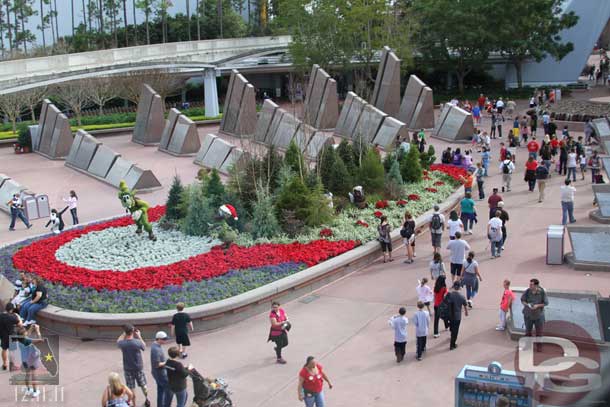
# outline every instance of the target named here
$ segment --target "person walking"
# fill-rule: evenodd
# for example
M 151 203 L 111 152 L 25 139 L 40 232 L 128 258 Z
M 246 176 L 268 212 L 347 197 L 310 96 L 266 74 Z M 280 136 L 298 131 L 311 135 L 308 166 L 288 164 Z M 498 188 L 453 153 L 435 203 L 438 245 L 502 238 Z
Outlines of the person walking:
M 427 312 L 423 310 L 425 303 L 418 301 L 417 306 L 418 310 L 416 312 L 413 317 L 413 322 L 416 329 L 415 331 L 416 337 L 416 359 L 421 362 L 423 354 L 426 350 L 426 346 L 427 338 L 429 331 L 430 316 L 429 307 Z
M 183 359 L 187 357 L 186 349 L 190 344 L 190 340 L 188 335 L 189 327 L 192 332 L 194 329 L 192 321 L 188 313 L 184 312 L 185 304 L 182 302 L 178 302 L 176 306 L 177 313 L 173 315 L 172 322 L 170 323 L 171 333 L 176 338 L 176 342 L 178 346 Z
M 450 270 L 452 277 L 452 282 L 460 277 L 463 266 L 465 259 L 465 253 L 471 249 L 468 243 L 461 239 L 461 232 L 456 232 L 455 236 L 455 240 L 452 240 L 448 243 L 447 248 L 450 252 Z
M 444 263 L 443 263 L 441 254 L 439 252 L 435 252 L 429 266 L 431 278 L 432 282 L 437 279 L 441 276 L 445 276 L 446 275 Z
M 525 165 L 525 172 L 524 179 L 528 184 L 528 188 L 529 192 L 533 192 L 535 188 L 536 182 L 536 169 L 538 166 L 538 164 L 534 157 L 530 156 L 527 161 Z
M 36 343 L 44 342 L 40 332 L 40 328 L 37 324 L 33 324 L 28 328 L 21 326 L 16 327 L 17 345 L 20 353 L 21 363 L 21 372 L 24 378 L 25 386 L 26 387 L 25 396 L 29 396 L 35 399 L 39 397 L 42 392 L 37 388 L 37 384 L 40 382 L 37 378 L 37 371 L 43 367 L 41 359 L 41 352 Z
M 102 407 L 126 407 L 135 406 L 135 395 L 128 387 L 123 384 L 118 373 L 114 372 L 111 372 L 108 377 L 108 385 L 104 391 L 102 397 Z
M 408 264 L 413 263 L 414 254 L 415 238 L 415 226 L 416 228 L 415 222 L 410 211 L 406 211 L 404 217 L 404 222 L 400 233 L 403 238 L 403 242 L 405 245 L 407 259 L 403 262 Z
M 433 254 L 439 252 L 441 247 L 442 235 L 445 224 L 445 219 L 444 215 L 440 213 L 440 208 L 438 205 L 434 205 L 432 214 L 430 218 L 429 225 L 430 232 L 433 251 Z
M 508 313 L 512 306 L 513 301 L 515 300 L 515 296 L 514 292 L 510 288 L 511 280 L 505 279 L 503 283 L 503 287 L 504 289 L 500 304 L 499 317 L 499 323 L 495 330 L 503 331 L 506 327 L 506 318 Z
M 182 356 L 179 348 L 174 346 L 169 348 L 168 351 L 169 360 L 166 361 L 164 366 L 167 371 L 168 382 L 170 391 L 168 404 L 166 405 L 170 406 L 173 398 L 175 395 L 177 402 L 176 407 L 185 407 L 188 398 L 187 389 L 187 378 L 194 367 L 190 364 L 186 367 L 179 361 L 177 359 Z
M 576 189 L 571 185 L 571 181 L 568 179 L 566 179 L 561 187 L 561 195 L 562 217 L 562 225 L 566 225 L 568 220 L 571 224 L 576 222 L 576 220 L 573 213 L 574 209 L 574 196 Z
M 493 188 L 492 193 L 492 195 L 488 198 L 489 214 L 489 219 L 493 218 L 498 207 L 498 203 L 503 201 L 503 200 L 502 196 L 498 193 L 498 188 Z
M 497 113 L 495 109 L 493 109 L 491 113 L 491 120 L 490 135 L 492 139 L 496 139 L 496 131 L 498 119 L 498 117 Z
M 536 113 L 536 111 L 534 111 L 530 116 L 530 122 L 529 120 L 530 126 L 530 132 L 532 136 L 536 136 L 538 120 L 538 116 Z
M 549 172 L 551 167 L 552 161 L 552 151 L 550 143 L 550 140 L 544 140 L 539 152 L 542 163 L 546 168 Z
M 380 223 L 378 226 L 378 239 L 380 243 L 383 255 L 383 262 L 386 263 L 386 261 L 393 261 L 392 254 L 392 242 L 390 232 L 391 234 L 391 227 L 387 220 L 387 216 L 383 215 L 380 219 Z M 390 260 L 386 260 L 387 257 Z
M 474 200 L 472 200 L 470 191 L 465 196 L 460 202 L 461 215 L 461 219 L 464 226 L 464 233 L 469 235 L 473 235 L 472 229 L 474 225 L 476 211 L 475 210 L 475 204 Z
M 5 371 L 9 368 L 8 352 L 10 341 L 10 336 L 14 334 L 14 331 L 17 326 L 21 325 L 21 320 L 16 311 L 16 307 L 12 302 L 8 302 L 5 307 L 4 312 L 0 314 L 0 344 L 2 363 L 2 370 Z
M 27 229 L 31 229 L 32 225 L 25 216 L 23 210 L 23 203 L 21 198 L 21 194 L 19 192 L 14 194 L 11 200 L 6 203 L 10 210 L 10 215 L 11 219 L 9 227 L 9 231 L 14 231 L 15 227 L 16 219 L 18 218 L 25 224 Z
M 394 331 L 394 347 L 396 359 L 396 362 L 399 363 L 404 359 L 406 353 L 407 335 L 407 327 L 409 322 L 407 317 L 405 316 L 406 312 L 406 307 L 399 307 L 398 314 L 390 318 L 388 322 L 390 326 Z
M 483 169 L 483 175 L 484 177 L 488 177 L 489 169 L 489 165 L 491 157 L 490 151 L 490 147 L 485 147 L 482 149 L 481 156 L 481 161 Z
M 464 187 L 465 194 L 471 193 L 475 177 L 474 177 L 473 173 L 474 171 L 470 168 L 470 164 L 466 164 L 467 173 L 465 177 L 460 175 L 460 181 L 463 183 Z
M 474 174 L 474 175 L 476 179 L 478 194 L 478 199 L 482 201 L 485 197 L 484 186 L 484 181 L 485 171 L 482 166 L 482 162 L 477 162 L 476 167 Z
M 462 283 L 466 288 L 466 297 L 469 308 L 473 308 L 473 302 L 472 300 L 476 295 L 478 291 L 478 282 L 483 282 L 479 271 L 479 267 L 478 262 L 474 259 L 475 255 L 474 251 L 470 251 L 466 260 L 463 266 L 461 278 Z
M 538 185 L 539 195 L 538 202 L 540 203 L 544 201 L 546 184 L 549 175 L 549 171 L 545 165 L 539 165 L 536 169 L 536 174 L 535 172 L 536 180 Z
M 506 154 L 506 158 L 501 162 L 500 167 L 500 171 L 502 174 L 502 192 L 506 191 L 509 192 L 511 191 L 511 185 L 512 175 L 515 169 L 514 164 L 512 160 L 512 155 L 508 151 Z
M 305 364 L 299 373 L 297 391 L 299 401 L 304 401 L 306 407 L 325 407 L 323 389 L 324 381 L 326 381 L 331 390 L 333 386 L 330 380 L 323 370 L 323 367 L 317 362 L 313 356 L 308 356 L 306 360 Z
M 572 176 L 572 182 L 576 182 L 576 172 L 578 164 L 577 162 L 578 160 L 578 156 L 576 152 L 575 148 L 571 148 L 569 153 L 568 154 L 566 166 L 567 166 L 567 173 L 566 178 L 569 179 L 570 177 L 570 173 Z
M 151 373 L 157 385 L 157 407 L 170 407 L 171 396 L 167 374 L 167 370 L 164 368 L 166 360 L 162 346 L 167 342 L 168 336 L 166 332 L 162 331 L 158 331 L 155 336 L 155 340 L 151 346 L 151 352 L 150 356 L 151 360 Z
M 449 215 L 449 220 L 447 223 L 447 228 L 449 231 L 449 236 L 450 240 L 454 240 L 457 232 L 463 232 L 463 224 L 461 220 L 460 220 L 458 216 L 457 211 L 453 210 L 452 210 Z
M 589 167 L 591 171 L 592 181 L 593 184 L 597 183 L 597 179 L 596 179 L 601 167 L 601 161 L 599 157 L 598 152 L 597 150 L 593 150 L 592 154 L 588 161 L 588 167 Z
M 79 223 L 78 214 L 77 215 L 78 198 L 76 193 L 74 190 L 70 190 L 68 198 L 62 198 L 63 201 L 67 203 L 72 217 L 72 221 L 73 225 L 75 225 Z
M 500 257 L 502 250 L 502 222 L 500 218 L 501 211 L 496 211 L 496 216 L 489 221 L 487 227 L 487 236 L 490 241 L 491 249 L 491 254 L 492 258 Z
M 430 311 L 430 305 L 433 300 L 433 292 L 431 288 L 427 284 L 429 280 L 425 277 L 418 281 L 418 285 L 416 287 L 416 292 L 418 296 L 418 301 L 421 301 L 426 307 L 429 313 Z
M 460 282 L 456 281 L 453 284 L 451 293 L 446 294 L 449 296 L 450 310 L 450 322 L 449 322 L 451 334 L 450 345 L 450 350 L 453 350 L 457 348 L 457 340 L 462 317 L 462 307 L 464 310 L 465 316 L 468 316 L 467 301 L 461 293 L 460 290 L 461 286 Z
M 438 339 L 439 335 L 439 320 L 441 319 L 440 310 L 440 306 L 445 296 L 448 292 L 446 284 L 446 278 L 444 274 L 437 278 L 434 288 L 434 332 L 433 337 Z M 443 319 L 445 330 L 449 329 L 449 322 L 447 319 Z
M 565 140 L 561 140 L 559 144 L 559 160 L 558 173 L 561 175 L 566 175 L 567 171 L 568 149 L 567 144 Z
M 537 159 L 538 149 L 539 151 L 540 147 L 537 141 L 535 136 L 533 136 L 531 140 L 527 143 L 527 147 L 529 155 L 529 156 L 535 158 L 533 159 Z
M 126 385 L 133 393 L 137 383 L 144 395 L 145 399 L 145 406 L 150 407 L 150 403 L 148 399 L 148 393 L 146 377 L 143 370 L 142 352 L 146 350 L 146 345 L 141 336 L 140 331 L 136 329 L 133 325 L 129 324 L 124 326 L 124 332 L 117 338 L 117 345 L 122 352 L 123 366 Z
M 536 336 L 543 336 L 543 332 L 545 320 L 544 308 L 549 305 L 548 298 L 544 289 L 540 287 L 540 283 L 538 279 L 532 278 L 529 283 L 529 287 L 524 292 L 521 297 L 521 302 L 523 305 L 523 311 L 525 327 L 525 335 L 531 338 L 533 331 L 534 326 L 536 331 Z
M 270 330 L 268 338 L 268 342 L 271 341 L 275 343 L 276 363 L 281 364 L 286 364 L 286 362 L 282 356 L 282 349 L 288 345 L 288 332 L 291 326 L 286 313 L 277 301 L 272 301 L 272 308 L 269 315 L 270 325 Z
M 509 220 L 509 214 L 504 208 L 505 205 L 503 201 L 498 202 L 498 211 L 500 211 L 500 219 L 502 222 L 502 250 L 504 250 L 505 243 L 507 239 L 507 223 Z

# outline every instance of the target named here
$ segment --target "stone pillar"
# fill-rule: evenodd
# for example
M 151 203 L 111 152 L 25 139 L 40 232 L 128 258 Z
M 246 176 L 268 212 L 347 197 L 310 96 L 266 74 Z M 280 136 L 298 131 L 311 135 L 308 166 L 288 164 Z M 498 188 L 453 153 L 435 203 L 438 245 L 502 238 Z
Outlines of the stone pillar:
M 204 69 L 204 82 L 205 104 L 205 115 L 209 117 L 214 117 L 220 115 L 219 109 L 218 96 L 216 74 L 216 70 L 212 68 Z

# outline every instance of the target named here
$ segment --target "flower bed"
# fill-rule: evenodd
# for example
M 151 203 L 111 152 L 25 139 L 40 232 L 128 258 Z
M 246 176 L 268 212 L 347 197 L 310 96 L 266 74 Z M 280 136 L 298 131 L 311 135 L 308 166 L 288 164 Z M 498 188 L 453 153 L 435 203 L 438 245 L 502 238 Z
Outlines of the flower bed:
M 60 307 L 79 311 L 100 312 L 140 312 L 172 309 L 176 302 L 185 300 L 190 306 L 203 304 L 227 298 L 273 282 L 350 250 L 363 242 L 373 241 L 377 237 L 378 212 L 386 216 L 393 227 L 399 227 L 406 209 L 415 217 L 430 209 L 432 205 L 444 201 L 455 190 L 457 174 L 453 169 L 440 168 L 429 172 L 422 182 L 410 185 L 404 199 L 396 201 L 374 201 L 365 209 L 349 208 L 337 215 L 332 222 L 293 238 L 283 235 L 270 239 L 254 239 L 247 233 L 241 233 L 231 247 L 213 246 L 217 242 L 205 237 L 200 238 L 180 236 L 178 232 L 158 232 L 159 238 L 155 243 L 134 234 L 132 219 L 127 216 L 65 231 L 61 235 L 44 236 L 0 248 L 0 269 L 11 282 L 17 279 L 19 270 L 40 275 L 46 280 L 51 304 Z M 164 213 L 163 206 L 149 209 L 149 220 L 156 223 Z

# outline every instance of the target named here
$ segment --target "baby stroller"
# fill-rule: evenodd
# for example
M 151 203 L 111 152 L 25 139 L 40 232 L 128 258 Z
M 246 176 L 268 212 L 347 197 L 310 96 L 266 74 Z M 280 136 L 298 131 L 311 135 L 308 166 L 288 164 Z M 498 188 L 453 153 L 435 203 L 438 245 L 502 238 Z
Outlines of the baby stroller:
M 195 395 L 191 407 L 229 407 L 233 406 L 228 388 L 228 384 L 222 379 L 218 378 L 213 381 L 211 381 L 201 375 L 197 370 L 194 369 L 189 373 L 193 381 L 193 386 Z

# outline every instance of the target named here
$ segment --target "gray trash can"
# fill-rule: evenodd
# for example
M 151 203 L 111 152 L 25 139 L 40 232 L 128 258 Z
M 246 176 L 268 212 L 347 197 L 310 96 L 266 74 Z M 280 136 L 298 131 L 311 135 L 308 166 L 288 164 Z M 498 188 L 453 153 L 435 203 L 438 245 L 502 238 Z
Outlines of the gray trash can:
M 563 264 L 564 252 L 564 232 L 565 234 L 564 226 L 560 225 L 552 225 L 548 227 L 547 234 L 547 250 L 546 263 L 552 265 L 559 265 Z

